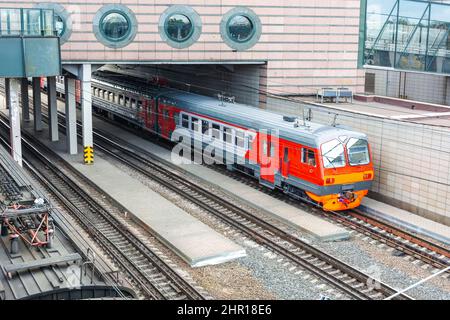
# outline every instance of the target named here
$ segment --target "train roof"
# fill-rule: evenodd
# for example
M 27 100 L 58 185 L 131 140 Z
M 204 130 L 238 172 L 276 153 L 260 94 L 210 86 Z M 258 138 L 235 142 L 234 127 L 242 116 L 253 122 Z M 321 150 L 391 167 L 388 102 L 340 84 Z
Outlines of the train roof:
M 159 97 L 174 104 L 190 112 L 196 113 L 251 129 L 258 130 L 262 129 L 271 130 L 278 129 L 280 137 L 303 144 L 308 146 L 317 148 L 323 143 L 331 140 L 340 136 L 344 136 L 360 138 L 367 138 L 365 134 L 344 127 L 324 125 L 308 121 L 303 122 L 303 119 L 299 118 L 291 122 L 284 119 L 283 115 L 246 105 L 242 104 L 226 102 L 222 102 L 215 98 L 170 89 L 159 95 Z
M 285 121 L 283 115 L 277 113 L 268 111 L 244 104 L 221 101 L 216 98 L 211 97 L 169 88 L 153 88 L 150 86 L 134 86 L 129 83 L 121 83 L 121 81 L 116 81 L 112 84 L 108 78 L 97 75 L 93 80 L 104 85 L 113 87 L 117 89 L 124 88 L 131 91 L 136 94 L 142 94 L 153 98 L 158 97 L 189 112 L 195 113 L 250 129 L 259 130 L 274 130 L 278 129 L 280 137 L 312 147 L 317 148 L 323 143 L 342 136 L 361 138 L 367 139 L 366 135 L 341 126 L 330 126 L 308 121 L 298 118 L 293 122 Z

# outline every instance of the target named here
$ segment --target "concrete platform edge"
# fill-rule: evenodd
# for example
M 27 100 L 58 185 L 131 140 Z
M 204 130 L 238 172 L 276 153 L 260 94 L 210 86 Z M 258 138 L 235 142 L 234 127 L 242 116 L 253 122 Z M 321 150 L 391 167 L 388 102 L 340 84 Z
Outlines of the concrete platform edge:
M 223 188 L 219 185 L 206 180 L 199 176 L 195 175 L 181 167 L 175 166 L 184 173 L 193 177 L 214 188 L 218 189 L 232 198 L 233 198 L 248 205 L 254 209 L 260 211 L 269 216 L 293 228 L 309 234 L 315 237 L 317 240 L 325 242 L 338 241 L 346 240 L 350 239 L 350 235 L 347 231 L 339 234 L 335 234 L 330 236 L 320 236 L 311 232 L 311 231 L 303 228 L 299 225 L 293 223 L 287 219 L 281 217 L 254 203 L 250 202 L 236 194 L 229 191 Z M 161 161 L 168 162 L 164 159 L 163 159 L 156 155 L 153 156 L 158 157 Z
M 380 219 L 394 224 L 409 231 L 425 236 L 435 239 L 448 245 L 450 245 L 450 238 L 444 237 L 429 230 L 421 228 L 415 225 L 396 218 L 391 216 L 386 215 L 376 210 L 365 205 L 360 205 L 359 208 L 362 211 L 368 214 L 370 214 Z

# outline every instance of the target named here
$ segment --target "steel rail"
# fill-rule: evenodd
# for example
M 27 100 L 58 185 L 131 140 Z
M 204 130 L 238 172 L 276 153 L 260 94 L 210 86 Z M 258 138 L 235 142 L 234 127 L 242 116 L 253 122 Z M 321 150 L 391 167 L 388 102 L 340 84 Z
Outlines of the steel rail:
M 358 299 L 366 299 L 371 297 L 345 282 L 324 271 L 313 264 L 279 245 L 270 237 L 261 232 L 256 232 L 249 227 L 231 218 L 217 209 L 218 205 L 262 228 L 272 234 L 317 258 L 361 283 L 366 284 L 376 280 L 334 257 L 319 250 L 278 228 L 258 218 L 241 208 L 221 198 L 200 186 L 188 181 L 172 171 L 168 171 L 160 165 L 140 156 L 129 148 L 125 148 L 103 134 L 99 134 L 98 130 L 94 130 L 94 146 L 128 166 L 199 206 L 203 209 L 231 225 L 272 250 L 288 258 L 305 269 L 352 297 Z M 396 290 L 380 282 L 380 291 L 385 297 L 394 294 Z M 196 194 L 200 195 L 204 199 L 188 194 L 186 189 L 190 189 Z M 110 149 L 119 150 L 130 158 L 119 155 Z M 165 177 L 159 177 L 154 172 L 150 172 L 149 167 Z M 110 145 L 108 147 L 99 144 L 99 140 Z M 410 299 L 410 296 L 403 295 L 401 299 Z M 131 158 L 139 163 L 132 163 Z M 213 200 L 213 204 L 207 202 Z
M 169 266 L 154 253 L 139 239 L 130 232 L 123 224 L 110 214 L 94 199 L 79 186 L 59 170 L 57 166 L 33 145 L 30 141 L 34 141 L 41 149 L 49 149 L 33 137 L 25 134 L 26 138 L 21 138 L 27 149 L 39 161 L 46 167 L 48 173 L 53 174 L 53 179 L 40 173 L 39 169 L 32 165 L 29 158 L 26 163 L 39 180 L 64 204 L 83 226 L 99 243 L 108 253 L 132 278 L 135 283 L 146 296 L 155 299 L 166 299 L 168 292 L 165 292 L 159 288 L 148 279 L 148 274 L 132 260 L 135 256 L 128 255 L 111 240 L 111 236 L 107 235 L 102 225 L 105 223 L 124 239 L 128 240 L 128 244 L 121 243 L 122 247 L 132 245 L 134 249 L 147 259 L 149 266 L 154 267 L 175 285 L 172 289 L 184 294 L 190 299 L 204 299 L 203 295 L 180 276 Z M 80 199 L 89 206 L 90 212 L 100 215 L 101 219 L 96 221 L 81 210 L 75 202 L 79 202 Z M 62 192 L 66 187 L 72 192 L 72 199 L 66 194 Z M 3 128 L 8 127 L 7 122 L 0 120 L 0 122 Z M 79 198 L 74 200 L 74 195 Z

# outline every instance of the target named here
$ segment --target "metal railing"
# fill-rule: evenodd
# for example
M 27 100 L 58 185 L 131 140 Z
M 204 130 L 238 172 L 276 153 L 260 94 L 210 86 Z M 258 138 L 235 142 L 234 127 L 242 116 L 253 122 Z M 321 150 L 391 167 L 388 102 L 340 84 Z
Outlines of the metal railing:
M 44 37 L 49 36 L 57 36 L 57 30 L 56 32 L 54 13 L 53 9 L 22 8 L 0 8 L 0 37 L 25 36 L 40 36 Z

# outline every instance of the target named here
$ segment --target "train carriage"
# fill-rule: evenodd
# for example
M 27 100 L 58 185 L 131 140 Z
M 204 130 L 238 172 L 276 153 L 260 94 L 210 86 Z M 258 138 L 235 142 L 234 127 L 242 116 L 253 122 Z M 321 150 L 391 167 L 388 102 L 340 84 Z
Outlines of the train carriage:
M 294 117 L 281 115 L 241 104 L 225 102 L 214 98 L 167 88 L 147 86 L 138 90 L 127 84 L 115 82 L 111 84 L 104 78 L 93 79 L 93 101 L 96 107 L 121 117 L 168 140 L 173 140 L 174 132 L 182 131 L 187 132 L 192 140 L 201 142 L 204 147 L 213 145 L 216 158 L 225 159 L 228 169 L 238 169 L 255 177 L 262 184 L 270 188 L 278 188 L 296 198 L 307 198 L 319 204 L 326 210 L 343 210 L 357 207 L 370 188 L 374 175 L 367 135 L 343 127 L 322 125 Z

